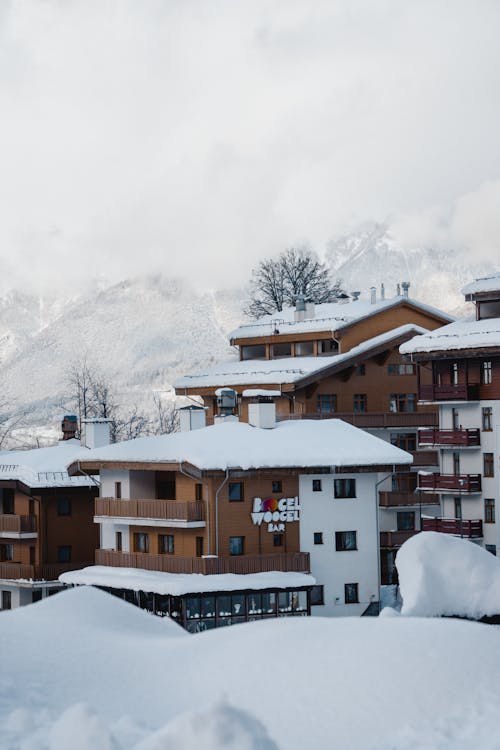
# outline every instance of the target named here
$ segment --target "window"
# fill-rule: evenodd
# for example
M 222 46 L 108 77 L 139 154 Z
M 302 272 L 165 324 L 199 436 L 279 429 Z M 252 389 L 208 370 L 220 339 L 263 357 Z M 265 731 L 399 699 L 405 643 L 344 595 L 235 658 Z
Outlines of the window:
M 355 375 L 360 376 L 365 376 L 366 372 L 365 364 L 360 364 L 362 365 L 357 365 L 355 369 Z
M 492 383 L 492 361 L 483 361 L 481 365 L 481 384 L 486 385 Z
M 346 604 L 350 604 L 359 603 L 358 588 L 358 583 L 346 583 L 344 586 L 344 596 Z
M 302 342 L 295 342 L 295 356 L 309 356 L 313 355 L 314 351 L 313 342 L 311 341 L 306 341 Z
M 450 366 L 450 381 L 451 385 L 458 385 L 458 364 L 457 362 L 453 362 Z
M 230 555 L 235 556 L 244 554 L 244 536 L 229 536 L 229 541 Z
M 313 479 L 312 482 L 312 488 L 313 492 L 318 492 L 322 491 L 322 480 L 320 479 Z
M 494 460 L 493 453 L 483 453 L 483 477 L 494 477 Z
M 57 503 L 57 514 L 60 516 L 70 516 L 72 511 L 71 500 L 67 498 L 58 498 Z
M 388 365 L 388 375 L 414 375 L 416 371 L 416 365 L 409 363 L 392 363 Z
M 1 606 L 2 610 L 9 610 L 12 608 L 12 604 L 11 593 L 10 591 L 2 591 L 1 598 Z
M 6 488 L 1 491 L 0 512 L 4 514 L 14 514 L 14 489 Z
M 0 544 L 0 562 L 8 562 L 14 560 L 14 544 Z
M 492 426 L 493 412 L 492 407 L 482 407 L 482 431 L 492 431 Z
M 336 412 L 336 394 L 320 394 L 317 398 L 317 412 L 321 414 L 331 414 Z
M 276 547 L 282 547 L 283 545 L 283 534 L 279 533 L 273 535 L 273 546 Z
M 57 561 L 63 563 L 71 561 L 71 555 L 72 549 L 70 545 L 57 546 Z
M 122 533 L 123 532 L 119 531 L 115 533 L 115 547 L 116 551 L 122 551 Z
M 35 561 L 36 551 L 34 546 L 30 546 L 29 549 L 29 561 L 30 565 L 34 565 L 35 563 Z
M 167 500 L 176 500 L 176 488 L 175 475 L 172 475 L 172 478 L 161 478 L 157 481 L 157 485 L 156 489 L 157 493 L 157 498 Z
M 147 553 L 149 552 L 149 533 L 134 533 L 134 552 Z
M 352 478 L 342 478 L 340 479 L 334 479 L 334 494 L 335 498 L 356 498 L 356 480 Z
M 397 531 L 411 531 L 415 530 L 415 512 L 411 511 L 406 511 L 402 512 L 397 512 Z
M 323 533 L 321 532 L 314 532 L 313 536 L 314 544 L 317 545 L 322 545 L 323 543 Z
M 158 537 L 158 554 L 174 554 L 174 534 L 160 534 Z
M 272 482 L 272 493 L 281 493 L 282 491 L 282 481 L 280 480 L 275 480 L 273 481 Z
M 327 354 L 333 354 L 338 352 L 338 346 L 336 342 L 330 339 L 328 340 L 322 340 L 318 341 L 318 355 Z
M 203 537 L 196 537 L 196 556 L 198 557 L 202 557 L 204 553 L 204 541 Z
M 455 497 L 454 500 L 454 517 L 457 521 L 462 519 L 462 506 L 461 497 Z
M 353 399 L 353 411 L 356 413 L 363 413 L 367 411 L 367 394 L 354 394 Z
M 291 343 L 280 343 L 278 344 L 273 344 L 271 347 L 271 358 L 291 357 L 292 351 Z
M 459 413 L 457 409 L 456 408 L 452 408 L 452 429 L 455 430 L 459 430 L 460 425 L 459 418 Z
M 403 450 L 408 451 L 416 451 L 417 447 L 416 433 L 390 433 L 390 440 L 391 444 Z
M 484 502 L 485 504 L 485 523 L 495 523 L 495 500 L 486 498 Z
M 122 483 L 120 482 L 115 482 L 115 498 L 117 499 L 121 499 L 122 497 Z
M 238 502 L 243 501 L 244 497 L 243 490 L 243 482 L 230 482 L 228 492 L 229 502 Z
M 324 605 L 324 585 L 316 585 L 312 587 L 310 594 L 310 604 L 314 606 L 317 605 Z
M 351 551 L 357 549 L 357 531 L 341 531 L 339 532 L 335 532 L 336 551 Z
M 460 453 L 458 452 L 453 452 L 453 472 L 454 476 L 459 476 L 460 474 Z
M 485 547 L 486 551 L 496 556 L 496 546 L 494 545 L 490 545 L 486 544 Z
M 405 393 L 401 394 L 391 394 L 389 407 L 391 412 L 415 412 L 416 408 L 416 394 L 412 393 Z
M 203 485 L 200 483 L 196 483 L 195 486 L 195 499 L 198 503 L 199 502 L 203 501 Z
M 242 346 L 240 352 L 241 350 L 241 360 L 258 359 L 266 359 L 266 345 L 249 345 L 247 346 Z

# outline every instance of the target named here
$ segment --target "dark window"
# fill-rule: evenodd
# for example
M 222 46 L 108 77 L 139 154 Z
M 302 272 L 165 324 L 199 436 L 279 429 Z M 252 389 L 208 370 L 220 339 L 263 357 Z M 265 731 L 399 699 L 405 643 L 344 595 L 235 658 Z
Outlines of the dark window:
M 242 360 L 257 359 L 266 359 L 266 345 L 249 345 L 247 346 L 241 346 L 241 356 Z
M 2 514 L 14 514 L 14 489 L 6 488 L 1 491 L 1 499 L 0 506 Z
M 203 501 L 203 485 L 200 483 L 196 483 L 195 486 L 195 500 L 199 502 Z
M 490 545 L 486 544 L 485 547 L 486 551 L 496 556 L 496 546 L 494 545 Z
M 414 375 L 416 371 L 416 365 L 409 363 L 393 363 L 388 365 L 388 375 Z
M 342 478 L 340 479 L 334 479 L 334 494 L 335 498 L 356 498 L 356 480 L 353 478 Z
M 72 549 L 70 545 L 57 546 L 57 561 L 63 563 L 67 562 L 71 562 L 71 553 Z
M 271 347 L 271 358 L 291 357 L 292 351 L 291 343 L 280 343 L 278 344 L 273 344 Z
M 229 536 L 229 541 L 230 555 L 235 556 L 244 554 L 244 536 Z
M 313 479 L 312 482 L 312 488 L 313 492 L 318 492 L 322 491 L 322 480 L 318 479 Z
M 273 535 L 273 546 L 275 547 L 279 547 L 283 546 L 283 534 L 279 533 Z
M 157 495 L 158 499 L 172 500 L 176 500 L 176 486 L 175 479 L 170 479 L 166 480 L 162 480 L 158 481 L 157 488 Z
M 458 430 L 459 428 L 460 423 L 459 418 L 459 413 L 457 409 L 456 408 L 452 408 L 452 429 L 454 430 Z
M 57 514 L 60 516 L 70 516 L 72 512 L 72 507 L 70 498 L 58 498 L 57 503 Z
M 485 523 L 495 523 L 495 500 L 487 498 L 484 502 L 485 504 Z
M 481 383 L 485 385 L 492 383 L 492 361 L 483 361 L 481 365 Z
M 353 411 L 357 413 L 363 413 L 367 411 L 367 394 L 354 394 L 353 399 Z
M 483 453 L 483 462 L 484 466 L 483 471 L 483 477 L 494 477 L 494 458 L 493 453 Z
M 134 551 L 141 553 L 149 553 L 149 533 L 134 533 Z
M 158 537 L 158 550 L 159 554 L 174 554 L 174 534 L 160 534 Z
M 280 480 L 275 480 L 273 481 L 272 482 L 272 493 L 281 493 L 282 491 L 282 481 Z
M 482 407 L 482 431 L 492 431 L 493 427 L 492 426 L 492 407 Z
M 115 545 L 116 551 L 122 551 L 122 532 L 120 531 L 115 533 Z
M 453 470 L 454 476 L 459 476 L 460 474 L 460 453 L 458 452 L 453 452 Z
M 338 352 L 338 345 L 334 340 L 328 339 L 330 340 L 322 340 L 318 341 L 318 354 L 333 354 Z
M 358 588 L 358 583 L 347 583 L 344 585 L 345 603 L 348 604 L 359 603 Z
M 30 546 L 29 549 L 29 559 L 30 565 L 34 565 L 35 563 L 35 559 L 36 551 L 34 546 Z
M 331 414 L 336 412 L 336 394 L 320 394 L 317 398 L 317 412 L 321 414 Z
M 391 394 L 389 407 L 391 412 L 414 412 L 416 409 L 416 394 L 412 393 L 405 393 L 401 394 Z
M 10 591 L 2 591 L 1 600 L 2 610 L 10 610 L 12 606 L 11 593 Z
M 397 512 L 397 531 L 411 531 L 415 530 L 415 512 L 411 511 L 404 511 L 400 512 Z
M 356 366 L 355 370 L 355 374 L 359 376 L 364 376 L 366 373 L 365 363 L 360 365 Z
M 122 497 L 122 483 L 120 482 L 115 482 L 115 498 L 117 499 L 121 499 Z
M 391 444 L 396 446 L 401 449 L 407 451 L 416 451 L 416 433 L 390 433 L 390 440 Z
M 310 601 L 311 605 L 324 605 L 324 585 L 316 585 L 312 587 L 310 594 Z
M 236 502 L 243 501 L 244 497 L 243 488 L 243 482 L 230 482 L 228 490 L 229 502 Z
M 313 341 L 305 341 L 301 342 L 295 342 L 295 356 L 310 356 L 314 354 Z
M 202 537 L 196 537 L 196 556 L 198 557 L 202 557 L 204 553 L 204 538 Z
M 14 544 L 0 544 L 0 562 L 8 562 L 14 560 Z
M 36 603 L 42 599 L 42 590 L 40 589 L 34 589 L 32 593 L 32 603 Z
M 323 543 L 323 533 L 321 532 L 314 532 L 313 537 L 315 546 L 316 545 L 322 545 Z
M 460 520 L 462 519 L 462 506 L 461 497 L 455 497 L 454 500 L 454 510 L 455 516 L 454 514 L 455 519 Z
M 335 533 L 336 551 L 349 551 L 357 549 L 357 531 L 341 531 Z

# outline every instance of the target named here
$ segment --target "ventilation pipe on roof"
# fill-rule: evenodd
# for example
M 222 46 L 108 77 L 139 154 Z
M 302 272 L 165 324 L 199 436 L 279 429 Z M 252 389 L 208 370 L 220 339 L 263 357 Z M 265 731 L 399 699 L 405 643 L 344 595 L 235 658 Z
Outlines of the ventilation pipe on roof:
M 295 302 L 294 321 L 299 322 L 303 321 L 306 317 L 306 304 L 304 295 L 299 294 L 301 295 L 297 295 Z
M 401 296 L 401 290 L 400 285 L 401 284 L 397 283 L 396 290 L 396 296 Z
M 370 300 L 371 304 L 375 304 L 376 302 L 376 287 L 371 287 L 370 290 Z
M 380 292 L 380 296 L 381 300 L 385 300 L 385 288 L 384 283 L 381 283 Z
M 407 300 L 409 296 L 409 292 L 410 282 L 406 281 L 401 282 L 401 284 L 403 292 L 403 297 Z
M 236 412 L 237 408 L 237 394 L 235 390 L 230 388 L 218 388 L 215 393 L 217 400 L 218 413 L 214 418 L 214 423 L 218 424 L 222 422 L 238 421 L 238 417 Z
M 203 428 L 206 426 L 206 415 L 205 408 L 201 406 L 189 405 L 190 406 L 181 407 L 177 410 L 179 415 L 180 427 L 180 432 L 190 431 Z

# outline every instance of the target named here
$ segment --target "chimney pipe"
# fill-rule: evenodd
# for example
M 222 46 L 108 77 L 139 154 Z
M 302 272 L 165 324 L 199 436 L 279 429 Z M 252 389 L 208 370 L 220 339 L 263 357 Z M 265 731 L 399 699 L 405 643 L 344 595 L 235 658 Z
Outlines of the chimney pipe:
M 384 283 L 381 283 L 380 292 L 380 294 L 381 300 L 385 300 L 385 288 Z
M 371 304 L 375 304 L 376 302 L 376 287 L 371 287 L 370 290 L 371 296 L 370 298 Z
M 64 415 L 62 422 L 61 427 L 63 435 L 63 441 L 69 440 L 75 438 L 78 430 L 78 426 L 77 417 L 74 415 Z
M 397 283 L 396 291 L 396 295 L 399 296 L 401 296 L 401 290 L 400 285 L 401 284 Z
M 401 284 L 403 292 L 403 297 L 407 300 L 409 296 L 409 292 L 410 282 L 406 281 L 402 281 Z

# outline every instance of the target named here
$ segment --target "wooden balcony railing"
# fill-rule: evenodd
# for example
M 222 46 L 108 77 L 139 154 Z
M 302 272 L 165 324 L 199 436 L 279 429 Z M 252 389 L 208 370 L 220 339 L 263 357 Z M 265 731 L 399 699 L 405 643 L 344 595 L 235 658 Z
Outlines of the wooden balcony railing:
M 423 505 L 435 505 L 439 504 L 439 497 L 437 494 L 423 493 L 421 497 L 419 493 L 411 492 L 379 491 L 379 506 L 384 508 L 410 506 Z
M 472 385 L 462 384 L 453 385 L 449 384 L 441 385 L 430 384 L 428 385 L 421 385 L 419 389 L 419 401 L 452 401 L 457 400 L 474 401 L 479 399 L 479 387 L 476 383 Z
M 380 547 L 387 548 L 399 547 L 410 538 L 419 532 L 416 530 L 408 530 L 406 531 L 384 531 L 380 532 Z
M 204 512 L 204 504 L 200 502 L 175 501 L 156 499 L 149 500 L 145 499 L 135 499 L 95 498 L 95 515 L 134 518 L 146 518 L 166 520 L 193 521 L 203 521 L 205 517 Z
M 465 520 L 457 519 L 431 518 L 422 519 L 422 531 L 436 531 L 442 533 L 456 535 L 468 538 L 483 538 L 482 520 Z
M 281 421 L 291 419 L 328 419 L 339 418 L 351 424 L 362 428 L 395 427 L 438 426 L 438 416 L 437 412 L 426 412 L 416 411 L 414 412 L 367 412 L 363 413 L 351 412 L 339 412 L 328 414 L 320 414 L 316 412 L 306 413 L 291 415 L 278 415 L 276 420 Z
M 30 515 L 0 514 L 0 532 L 13 533 L 17 534 L 24 533 L 35 533 L 37 530 L 37 516 Z
M 193 558 L 177 557 L 173 555 L 158 555 L 142 553 L 127 553 L 101 549 L 96 551 L 95 558 L 95 565 L 135 568 L 169 573 L 192 574 L 223 574 L 227 573 L 246 574 L 275 571 L 294 572 L 310 572 L 310 558 L 309 553 L 298 552 L 294 553 L 208 558 Z
M 460 493 L 477 493 L 481 492 L 481 474 L 452 475 L 448 475 L 437 473 L 427 474 L 419 473 L 418 477 L 419 481 L 419 489 L 446 492 L 450 491 Z
M 418 431 L 419 446 L 440 446 L 463 447 L 476 447 L 480 446 L 480 429 L 459 429 L 455 430 L 451 429 L 427 429 Z
M 413 457 L 413 466 L 439 466 L 439 460 L 437 451 L 409 451 Z
M 0 579 L 8 579 L 15 580 L 19 579 L 30 580 L 56 581 L 62 573 L 93 565 L 93 561 L 81 561 L 83 562 L 60 563 L 50 563 L 39 565 L 32 565 L 15 562 L 0 562 Z

